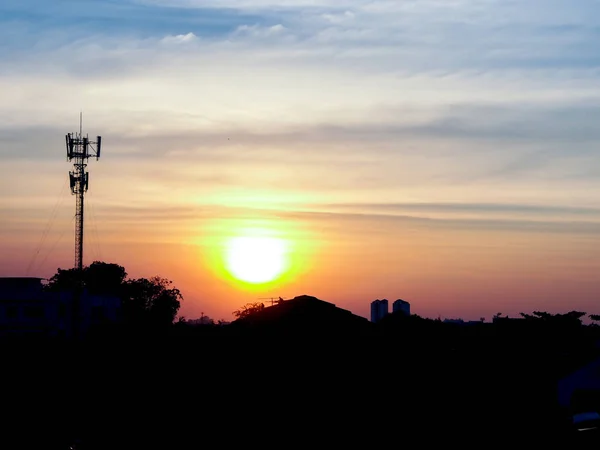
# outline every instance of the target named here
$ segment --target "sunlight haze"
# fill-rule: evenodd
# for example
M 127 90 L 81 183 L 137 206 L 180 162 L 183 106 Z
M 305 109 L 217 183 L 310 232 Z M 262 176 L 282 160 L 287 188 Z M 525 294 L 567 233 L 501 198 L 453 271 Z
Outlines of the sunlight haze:
M 52 276 L 58 268 L 72 268 L 75 200 L 69 190 L 64 135 L 79 129 L 79 112 L 83 112 L 83 132 L 103 139 L 102 159 L 89 161 L 90 187 L 86 199 L 84 264 L 99 260 L 121 264 L 134 278 L 158 275 L 171 279 L 183 295 L 182 316 L 232 320 L 232 311 L 259 298 L 313 295 L 368 318 L 370 301 L 381 298 L 409 300 L 414 314 L 469 319 L 537 310 L 560 312 L 575 310 L 597 313 L 600 263 L 600 126 L 599 4 L 593 0 L 455 1 L 163 0 L 82 1 L 68 0 L 6 0 L 0 3 L 0 236 L 0 276 Z

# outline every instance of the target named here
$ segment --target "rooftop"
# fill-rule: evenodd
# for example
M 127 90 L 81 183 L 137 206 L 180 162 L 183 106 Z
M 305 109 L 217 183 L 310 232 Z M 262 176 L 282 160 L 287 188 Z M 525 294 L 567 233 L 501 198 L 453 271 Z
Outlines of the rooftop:
M 5 289 L 10 288 L 14 289 L 21 288 L 19 289 L 27 288 L 36 287 L 41 287 L 43 278 L 35 277 L 0 277 L 0 289 Z
M 238 319 L 233 323 L 256 325 L 281 325 L 287 328 L 309 328 L 313 329 L 322 325 L 327 327 L 334 326 L 334 328 L 344 327 L 370 327 L 371 323 L 366 318 L 358 316 L 347 310 L 338 307 L 332 303 L 324 301 L 312 296 L 302 295 L 289 300 L 286 300 L 279 304 L 268 307 L 261 311 L 243 319 Z

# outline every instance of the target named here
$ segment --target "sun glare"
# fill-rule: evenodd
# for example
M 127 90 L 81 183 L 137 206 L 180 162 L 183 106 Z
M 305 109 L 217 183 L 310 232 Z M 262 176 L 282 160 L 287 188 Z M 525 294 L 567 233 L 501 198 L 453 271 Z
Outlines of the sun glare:
M 286 248 L 285 241 L 279 238 L 267 237 L 236 237 L 230 239 L 227 244 L 226 257 L 226 262 L 227 270 L 238 280 L 254 284 L 265 283 L 272 281 L 279 277 L 284 271 L 286 263 Z

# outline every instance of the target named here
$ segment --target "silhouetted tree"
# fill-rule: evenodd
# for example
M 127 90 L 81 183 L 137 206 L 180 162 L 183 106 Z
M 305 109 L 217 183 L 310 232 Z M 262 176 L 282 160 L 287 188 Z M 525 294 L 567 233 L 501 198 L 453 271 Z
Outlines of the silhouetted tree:
M 77 269 L 64 269 L 58 268 L 56 273 L 48 281 L 48 283 L 45 288 L 49 291 L 57 292 L 62 291 L 73 291 L 83 280 L 83 270 L 81 271 Z
M 262 311 L 265 307 L 264 303 L 260 303 L 248 303 L 232 313 L 235 317 L 239 319 L 247 317 L 255 313 Z
M 125 268 L 117 264 L 96 261 L 87 267 L 84 273 L 84 284 L 91 294 L 119 295 L 123 284 L 128 275 Z
M 590 314 L 589 316 L 591 320 L 595 321 L 599 321 L 600 323 L 600 315 Z
M 169 325 L 173 323 L 176 317 L 183 298 L 180 292 L 177 288 L 172 287 L 172 281 L 156 276 L 149 279 L 142 278 L 126 281 L 123 285 L 123 308 L 126 320 L 134 323 L 152 325 Z
M 120 296 L 122 286 L 127 276 L 125 268 L 117 264 L 95 261 L 91 265 L 84 267 L 81 271 L 77 269 L 58 269 L 56 274 L 49 279 L 46 288 L 51 291 L 70 291 L 78 287 L 79 283 L 92 294 L 109 295 Z
M 49 279 L 46 289 L 52 291 L 70 291 L 81 285 L 90 293 L 97 295 L 108 295 L 121 297 L 125 321 L 131 324 L 164 325 L 173 323 L 176 317 L 183 298 L 179 290 L 172 286 L 172 281 L 156 276 L 148 279 L 143 278 L 128 280 L 125 268 L 117 264 L 96 261 L 80 270 L 75 269 L 58 269 L 56 274 Z
M 206 315 L 202 312 L 200 318 L 194 319 L 188 319 L 183 321 L 179 321 L 188 325 L 193 326 L 212 325 L 216 325 L 215 320 Z
M 522 317 L 528 320 L 535 321 L 539 321 L 555 325 L 568 325 L 566 324 L 575 325 L 581 325 L 581 318 L 587 315 L 585 312 L 575 311 L 571 311 L 565 314 L 552 314 L 547 312 L 535 311 L 532 314 L 520 313 Z
M 558 315 L 564 317 L 565 319 L 579 322 L 581 325 L 581 319 L 586 316 L 587 312 L 575 311 L 571 311 L 563 315 Z

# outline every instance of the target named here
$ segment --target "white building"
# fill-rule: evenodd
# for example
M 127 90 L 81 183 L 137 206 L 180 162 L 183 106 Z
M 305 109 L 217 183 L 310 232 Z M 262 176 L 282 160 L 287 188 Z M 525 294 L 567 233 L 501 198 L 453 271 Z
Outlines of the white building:
M 377 299 L 371 303 L 371 322 L 376 323 L 378 322 L 389 313 L 389 307 L 387 298 L 381 300 Z
M 13 278 L 0 278 L 0 335 L 22 335 L 37 334 L 53 336 L 70 336 L 72 331 L 73 301 L 73 292 L 48 292 L 43 289 L 43 279 L 30 277 L 15 277 Z M 120 320 L 121 314 L 121 303 L 120 298 L 94 295 L 84 292 L 79 302 L 80 332 L 84 332 L 94 325 L 109 322 L 113 323 Z
M 408 316 L 410 316 L 410 303 L 406 301 L 399 299 L 393 302 L 393 313 L 403 313 Z

